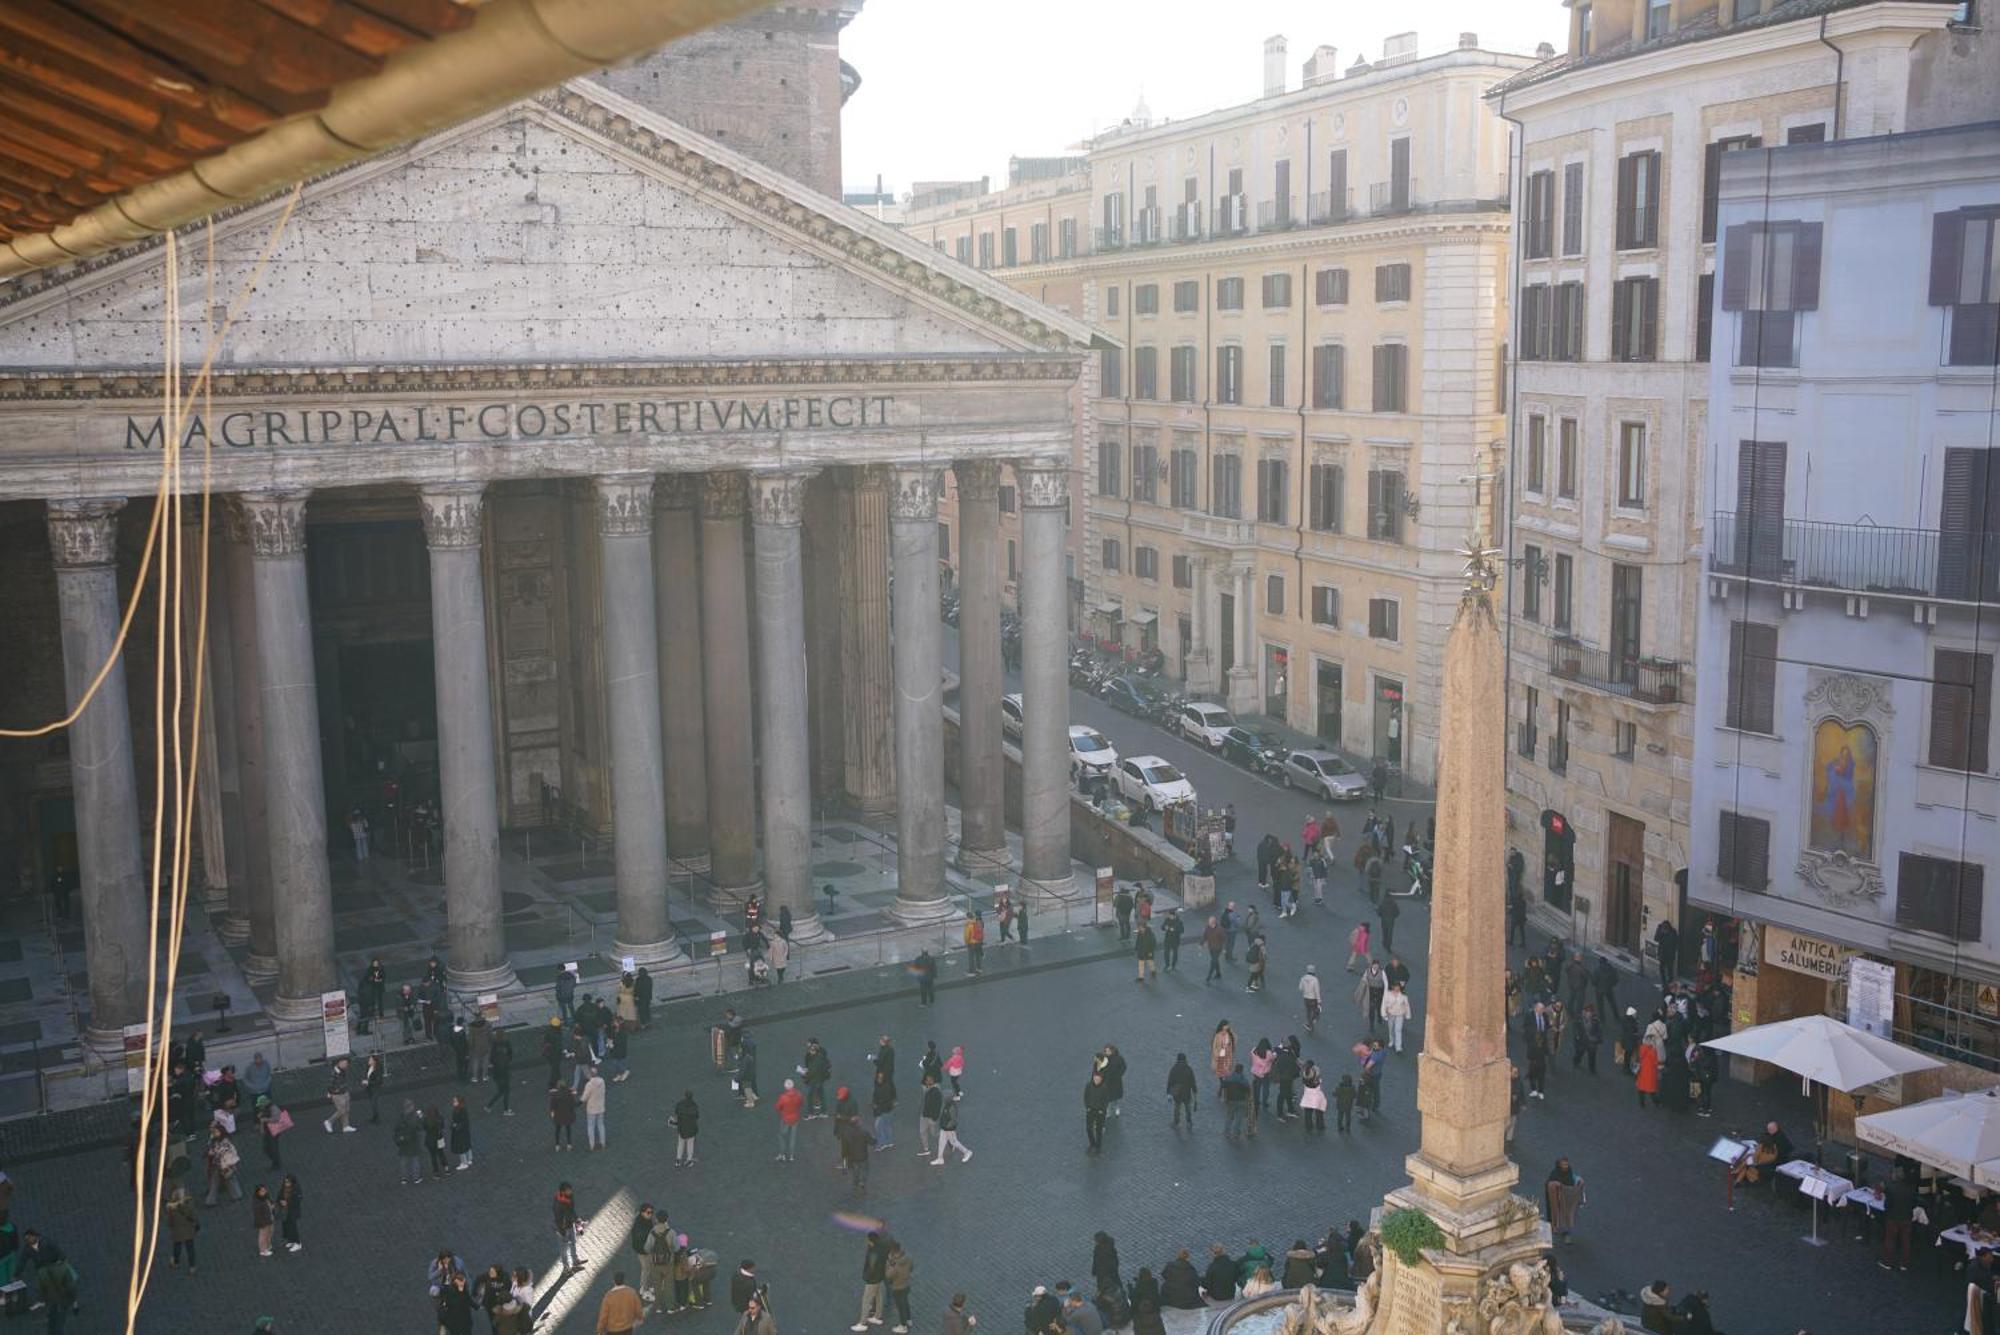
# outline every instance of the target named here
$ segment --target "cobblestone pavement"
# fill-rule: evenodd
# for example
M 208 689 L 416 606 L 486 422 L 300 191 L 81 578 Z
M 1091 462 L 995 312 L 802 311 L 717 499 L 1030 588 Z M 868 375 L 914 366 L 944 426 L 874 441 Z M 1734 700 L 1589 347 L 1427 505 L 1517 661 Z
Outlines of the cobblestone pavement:
M 1225 1143 L 1207 1081 L 1193 1137 L 1169 1129 L 1164 1076 L 1176 1050 L 1200 1065 L 1208 1035 L 1225 1015 L 1245 1042 L 1303 1031 L 1294 982 L 1308 960 L 1328 979 L 1328 1016 L 1306 1050 L 1336 1072 L 1360 1031 L 1342 972 L 1347 934 L 1365 906 L 1346 874 L 1324 908 L 1272 926 L 1271 991 L 1246 996 L 1240 964 L 1221 985 L 1203 987 L 1200 952 L 1190 946 L 1177 972 L 1140 987 L 1112 929 L 989 949 L 985 977 L 966 979 L 962 957 L 948 960 L 936 1009 L 923 1012 L 898 970 L 862 969 L 762 993 L 676 1002 L 635 1045 L 633 1078 L 611 1091 L 608 1152 L 553 1153 L 531 1058 L 520 1063 L 515 1118 L 476 1115 L 474 1170 L 416 1187 L 401 1187 L 386 1125 L 329 1138 L 309 1110 L 283 1148 L 307 1191 L 303 1253 L 258 1259 L 244 1202 L 205 1212 L 200 1275 L 157 1270 L 140 1330 L 235 1335 L 269 1312 L 282 1332 L 435 1331 L 423 1282 L 428 1257 L 448 1245 L 471 1266 L 528 1264 L 541 1279 L 546 1330 L 589 1331 L 614 1266 L 638 1269 L 623 1250 L 624 1220 L 641 1199 L 664 1205 L 677 1224 L 733 1262 L 753 1256 L 771 1286 L 784 1335 L 843 1331 L 855 1317 L 862 1243 L 850 1214 L 884 1219 L 916 1257 L 916 1331 L 928 1335 L 955 1288 L 969 1292 L 985 1330 L 1009 1331 L 1033 1283 L 1086 1278 L 1093 1231 L 1116 1236 L 1127 1268 L 1164 1262 L 1178 1246 L 1285 1244 L 1366 1214 L 1404 1175 L 1403 1158 L 1417 1146 L 1413 1059 L 1391 1064 L 1382 1120 L 1322 1140 L 1268 1121 L 1254 1141 Z M 1955 1327 L 1956 1282 L 1924 1261 L 1910 1275 L 1879 1272 L 1843 1214 L 1820 1222 L 1828 1247 L 1807 1246 L 1808 1215 L 1756 1192 L 1726 1211 L 1719 1168 L 1703 1156 L 1713 1138 L 1780 1115 L 1802 1144 L 1809 1116 L 1795 1086 L 1724 1086 L 1713 1121 L 1640 1110 L 1624 1080 L 1573 1074 L 1565 1061 L 1552 1070 L 1549 1099 L 1524 1111 L 1515 1152 L 1531 1197 L 1557 1154 L 1569 1154 L 1588 1183 L 1580 1234 L 1562 1253 L 1573 1287 L 1587 1297 L 1661 1278 L 1711 1290 L 1717 1322 L 1732 1335 L 1946 1330 Z M 835 1169 L 829 1122 L 808 1123 L 798 1164 L 778 1164 L 770 1098 L 809 1034 L 827 1043 L 839 1080 L 866 1085 L 865 1055 L 883 1031 L 895 1036 L 904 1106 L 896 1116 L 896 1147 L 876 1157 L 868 1194 L 857 1202 Z M 15 1221 L 47 1231 L 79 1260 L 87 1288 L 83 1331 L 111 1331 L 129 1243 L 124 1176 L 115 1149 L 6 1166 L 18 1184 Z M 963 1135 L 975 1159 L 933 1168 L 916 1153 L 915 1070 L 925 1039 L 968 1047 Z M 1294 838 L 1307 804 L 1156 734 L 1142 742 L 1134 721 L 1105 722 L 1122 751 L 1143 744 L 1187 768 L 1205 796 L 1241 790 L 1247 847 L 1264 824 Z M 726 1003 L 756 1018 L 766 1104 L 743 1111 L 709 1063 L 707 1029 Z M 1115 1041 L 1131 1059 L 1127 1098 L 1102 1157 L 1085 1155 L 1080 1102 L 1091 1053 Z M 548 1198 L 568 1178 L 593 1221 L 586 1272 L 557 1287 Z M 675 1171 L 666 1112 L 691 1087 L 705 1110 L 698 1167 Z M 1415 973 L 1421 1041 L 1426 913 L 1419 905 L 1403 913 L 1396 937 Z M 725 1300 L 704 1314 L 650 1319 L 642 1329 L 732 1330 Z M 453 1086 L 399 1060 L 391 1069 L 419 1100 L 444 1102 Z M 1244 901 L 1255 893 L 1241 865 L 1225 873 L 1224 896 Z M 253 1142 L 244 1148 L 247 1183 L 271 1179 Z M 1621 991 L 1633 1001 L 1652 994 L 1632 978 Z

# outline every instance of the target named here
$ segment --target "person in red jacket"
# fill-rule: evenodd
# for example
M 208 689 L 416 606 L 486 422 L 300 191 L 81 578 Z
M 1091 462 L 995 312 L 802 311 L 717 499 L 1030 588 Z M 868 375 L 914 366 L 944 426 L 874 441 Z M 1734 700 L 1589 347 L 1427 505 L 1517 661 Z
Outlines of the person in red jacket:
M 798 1129 L 803 1114 L 804 1098 L 792 1079 L 785 1079 L 782 1091 L 774 1103 L 779 1125 L 779 1152 L 776 1159 L 786 1162 L 796 1161 Z

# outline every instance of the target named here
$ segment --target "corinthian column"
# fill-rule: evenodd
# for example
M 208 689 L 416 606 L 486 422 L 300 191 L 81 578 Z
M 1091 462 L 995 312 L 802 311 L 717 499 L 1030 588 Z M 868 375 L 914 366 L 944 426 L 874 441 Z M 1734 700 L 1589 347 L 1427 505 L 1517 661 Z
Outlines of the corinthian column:
M 848 469 L 840 484 L 845 518 L 840 540 L 840 571 L 842 670 L 848 696 L 843 743 L 847 794 L 856 808 L 866 815 L 880 815 L 890 810 L 895 798 L 892 665 L 888 579 L 888 473 L 881 468 Z
M 310 604 L 305 556 L 304 492 L 245 493 L 240 500 L 250 537 L 263 723 L 267 820 L 278 977 L 271 1013 L 280 1022 L 302 1025 L 320 1020 L 322 994 L 338 986 L 326 841 L 328 815 L 324 792 Z
M 667 474 L 656 477 L 654 552 L 660 671 L 660 706 L 664 725 L 667 839 L 671 856 L 703 866 L 708 858 L 708 817 L 700 603 L 699 537 L 695 514 L 698 477 L 691 474 Z
M 91 1010 L 86 1042 L 100 1053 L 121 1049 L 123 1027 L 147 1019 L 147 976 L 150 957 L 147 880 L 141 856 L 139 815 L 123 657 L 111 657 L 122 612 L 116 574 L 116 533 L 120 500 L 50 502 L 48 527 L 55 568 L 67 703 L 74 710 L 107 660 L 111 663 L 97 692 L 70 730 L 70 768 L 75 807 L 86 964 Z
M 1023 680 L 1023 885 L 1032 896 L 1047 897 L 1066 895 L 1072 879 L 1070 844 L 1066 592 L 1064 557 L 1067 546 L 1068 463 L 1061 460 L 1015 462 L 1022 508 L 1023 557 L 1020 584 Z
M 701 615 L 704 648 L 703 687 L 705 700 L 711 875 L 718 893 L 728 900 L 746 898 L 756 887 L 754 748 L 747 584 L 744 551 L 746 481 L 741 473 L 713 472 L 702 475 L 700 497 L 701 563 Z
M 652 560 L 653 477 L 646 474 L 621 474 L 596 478 L 596 497 L 602 558 L 602 646 L 611 737 L 614 874 L 618 922 L 613 952 L 643 962 L 659 962 L 677 957 L 667 906 L 662 743 Z
M 955 463 L 960 535 L 960 671 L 959 714 L 961 829 L 959 864 L 969 869 L 1006 869 L 1010 861 L 1005 837 L 1004 772 L 1000 708 L 1004 682 L 1001 643 L 998 494 L 1001 465 L 995 460 L 974 460 Z
M 492 991 L 515 982 L 503 933 L 495 752 L 482 563 L 482 484 L 469 483 L 423 489 L 420 500 L 429 555 L 441 788 L 444 822 L 448 984 L 470 992 Z
M 802 520 L 806 473 L 759 474 L 750 479 L 755 578 L 758 737 L 761 745 L 760 785 L 765 877 L 772 914 L 784 906 L 791 910 L 794 938 L 816 939 L 826 935 L 814 908 L 811 881 L 811 781 L 808 725 Z
M 233 723 L 236 734 L 244 856 L 239 867 L 232 868 L 232 918 L 242 915 L 247 929 L 250 950 L 243 966 L 247 980 L 265 984 L 277 978 L 276 922 L 272 888 L 265 731 L 258 647 L 254 566 L 248 517 L 239 501 L 225 505 L 227 541 L 224 552 L 226 596 L 230 606 L 228 651 L 232 660 L 234 695 Z M 243 896 L 239 907 L 236 888 L 241 880 Z
M 941 469 L 922 467 L 896 469 L 891 497 L 895 752 L 897 778 L 898 892 L 890 914 L 906 922 L 933 921 L 952 911 L 946 896 L 944 858 L 944 801 L 940 594 L 937 552 L 937 499 L 943 483 Z

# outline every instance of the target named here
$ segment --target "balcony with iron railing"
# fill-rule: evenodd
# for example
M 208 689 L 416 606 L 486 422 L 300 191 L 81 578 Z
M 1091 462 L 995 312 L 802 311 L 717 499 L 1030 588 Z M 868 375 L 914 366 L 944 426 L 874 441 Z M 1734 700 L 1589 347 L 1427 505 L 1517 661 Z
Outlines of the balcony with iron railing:
M 1135 215 L 1132 239 L 1132 245 L 1156 245 L 1163 239 L 1163 220 L 1161 210 L 1156 208 L 1140 208 Z
M 1175 209 L 1170 218 L 1170 240 L 1179 243 L 1195 242 L 1202 239 L 1203 233 L 1201 204 L 1188 202 Z
M 1654 704 L 1673 704 L 1682 700 L 1682 662 L 1602 649 L 1573 637 L 1560 636 L 1549 639 L 1547 665 L 1550 674 Z
M 1291 198 L 1286 197 L 1259 202 L 1257 213 L 1257 226 L 1260 231 L 1288 229 L 1297 225 L 1298 219 Z
M 1125 244 L 1125 233 L 1122 226 L 1099 226 L 1092 229 L 1093 251 L 1102 252 L 1122 249 Z
M 1335 225 L 1353 218 L 1353 191 L 1349 189 L 1337 193 L 1330 191 L 1315 192 L 1310 197 L 1308 205 L 1308 221 L 1311 226 Z
M 1256 524 L 1251 520 L 1214 515 L 1198 512 L 1186 512 L 1182 518 L 1183 534 L 1188 540 L 1208 545 L 1235 548 L 1254 546 L 1256 539 Z
M 1248 230 L 1248 211 L 1245 196 L 1237 194 L 1225 196 L 1217 203 L 1213 211 L 1212 234 L 1219 237 L 1241 235 Z
M 1370 185 L 1370 213 L 1377 216 L 1399 214 L 1413 211 L 1417 206 L 1417 181 L 1413 178 L 1401 178 Z
M 1958 532 L 1799 520 L 1758 521 L 1731 511 L 1713 514 L 1709 532 L 1708 568 L 1711 573 L 1763 582 L 1870 595 L 1972 603 L 2000 603 L 2000 532 Z

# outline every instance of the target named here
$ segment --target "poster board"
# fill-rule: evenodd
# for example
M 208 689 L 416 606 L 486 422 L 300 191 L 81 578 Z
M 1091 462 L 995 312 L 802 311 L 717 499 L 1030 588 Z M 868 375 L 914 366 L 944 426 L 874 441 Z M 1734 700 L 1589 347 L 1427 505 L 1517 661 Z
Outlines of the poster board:
M 1894 1011 L 1895 972 L 1894 966 L 1857 956 L 1849 960 L 1848 1024 L 1883 1038 L 1892 1038 Z
M 351 1055 L 351 1043 L 348 1022 L 348 999 L 343 989 L 321 993 L 323 1031 L 326 1056 L 330 1059 Z

